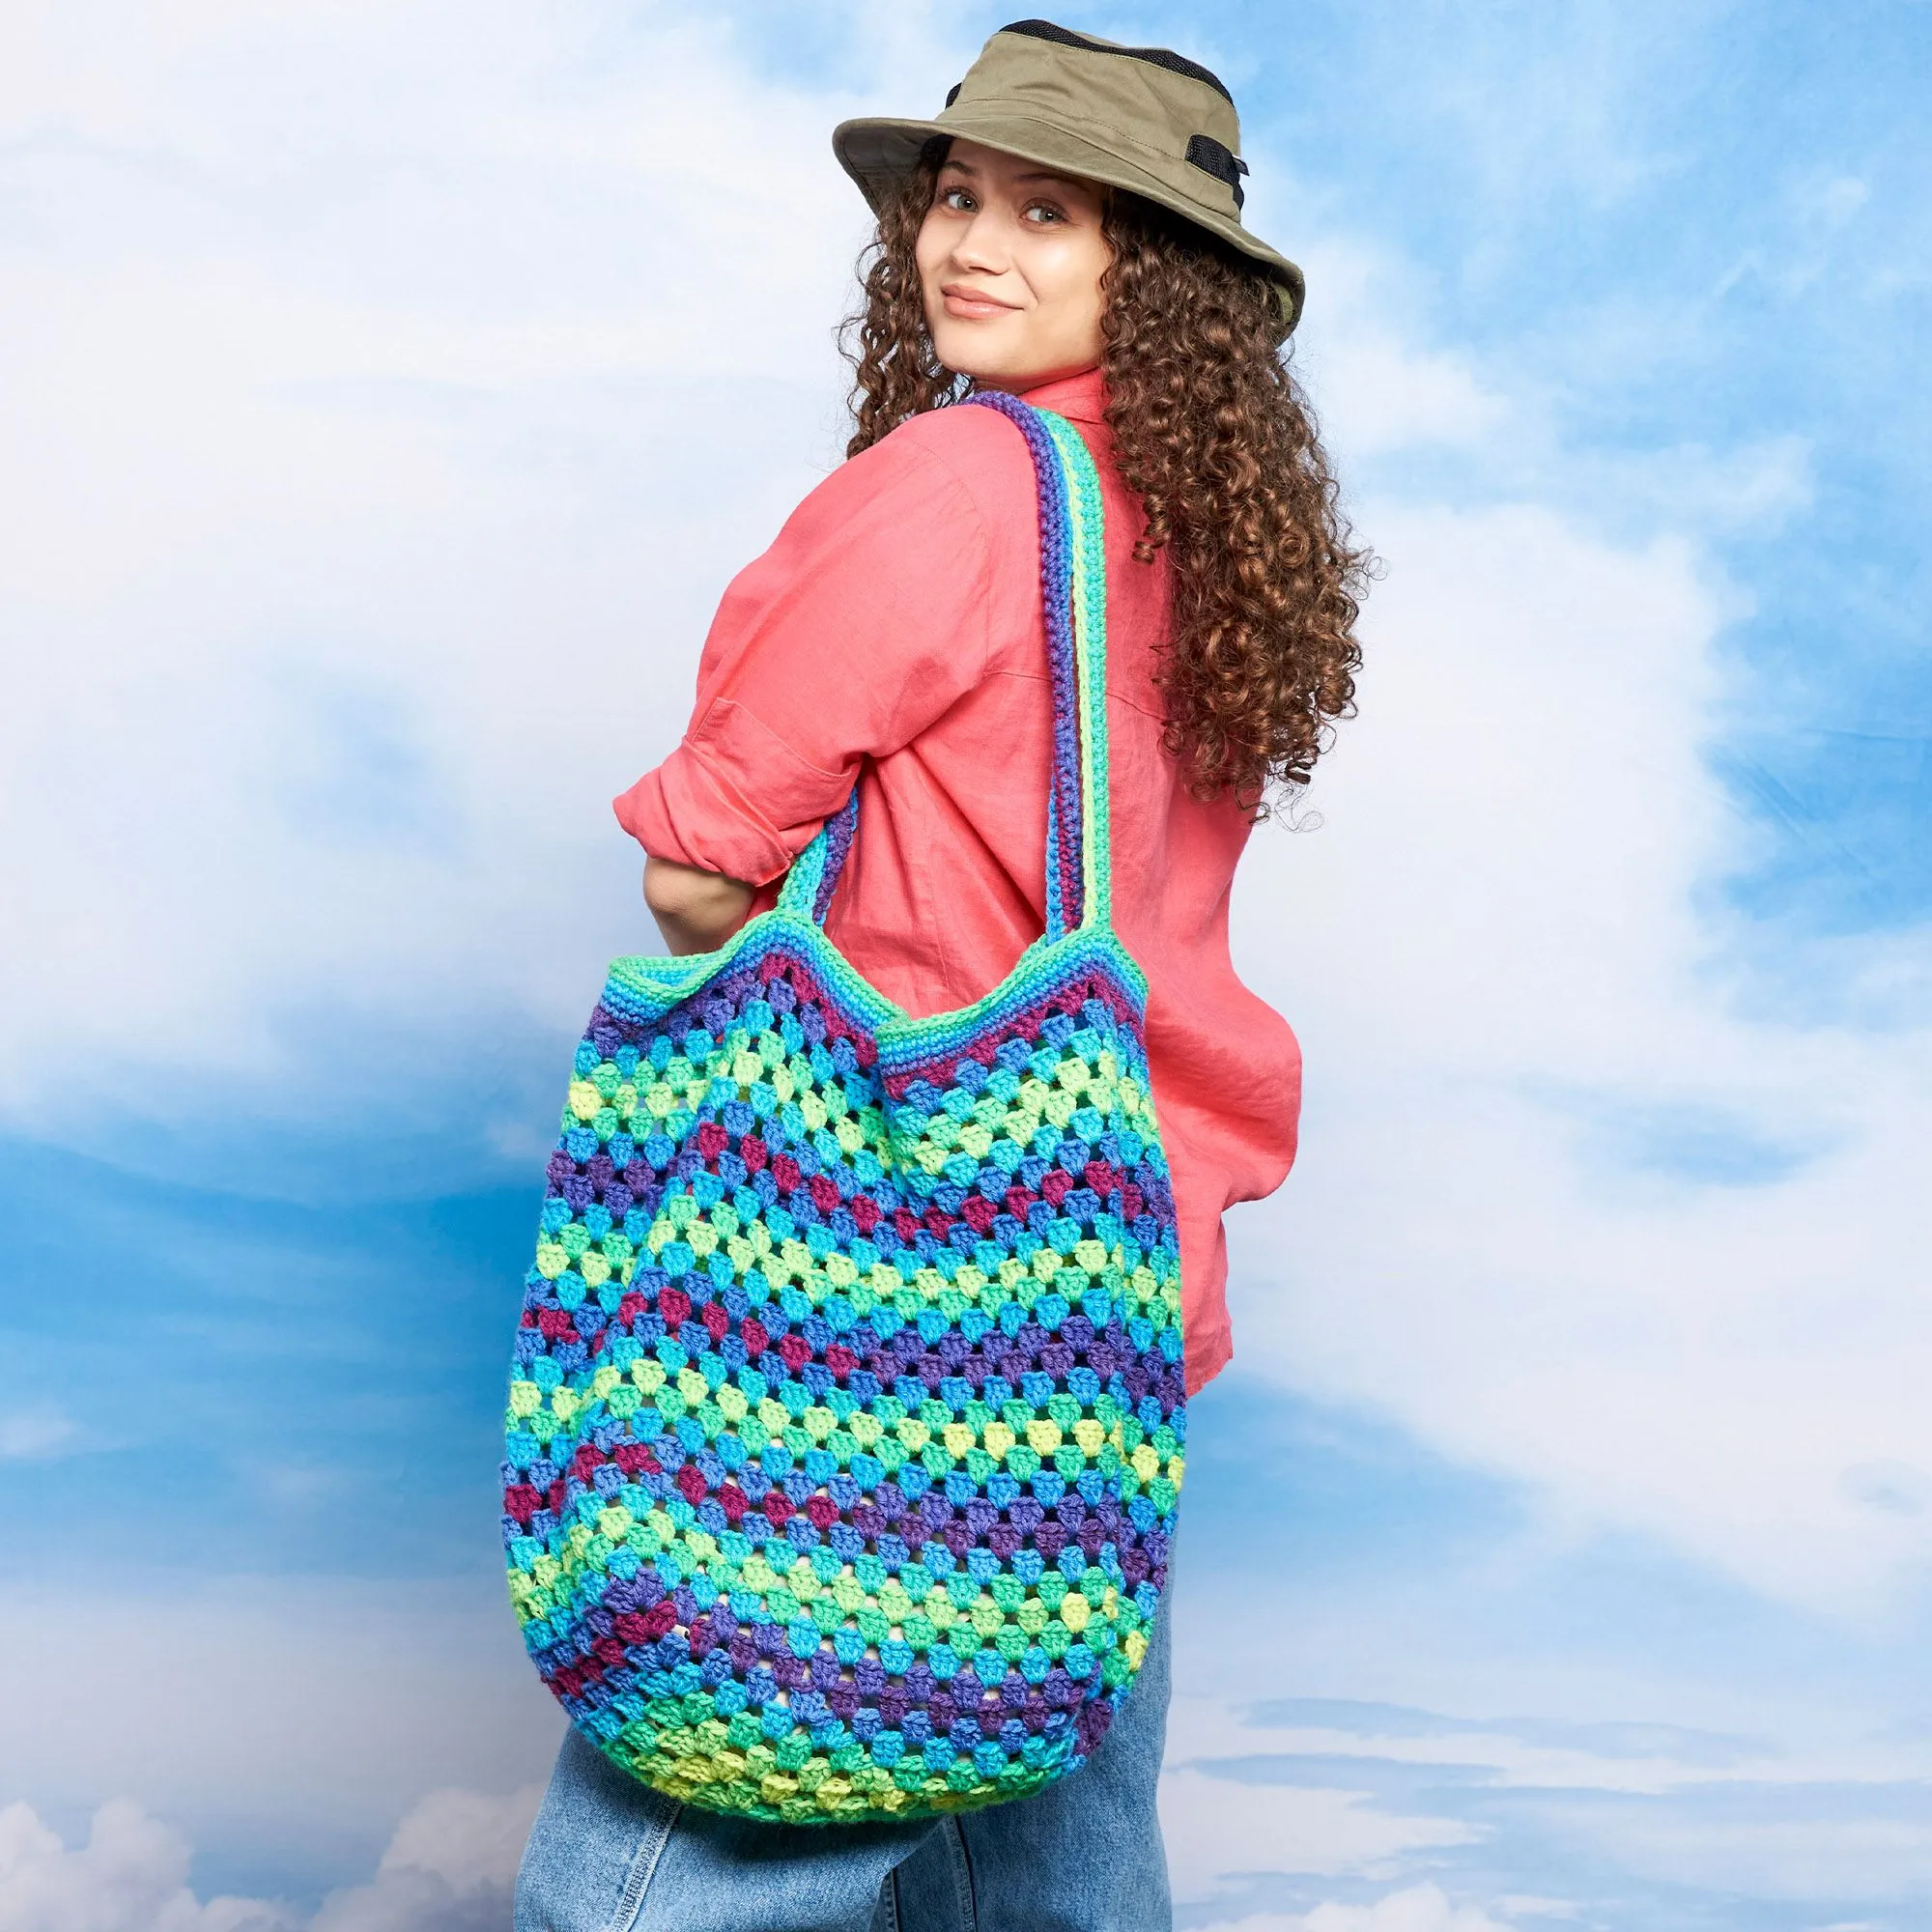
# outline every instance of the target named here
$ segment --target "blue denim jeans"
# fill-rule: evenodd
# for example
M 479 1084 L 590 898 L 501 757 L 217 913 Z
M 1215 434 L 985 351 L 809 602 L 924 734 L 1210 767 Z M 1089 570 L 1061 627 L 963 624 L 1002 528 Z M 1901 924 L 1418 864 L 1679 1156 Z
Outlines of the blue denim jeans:
M 1033 1797 L 956 1817 L 866 1826 L 795 1827 L 731 1819 L 679 1805 L 618 1771 L 574 1731 L 567 1736 L 522 1862 L 516 1894 L 515 1932 L 1172 1932 L 1169 1886 L 1155 1805 L 1170 1690 L 1171 1591 L 1165 1594 L 1139 1678 L 1085 1768 Z

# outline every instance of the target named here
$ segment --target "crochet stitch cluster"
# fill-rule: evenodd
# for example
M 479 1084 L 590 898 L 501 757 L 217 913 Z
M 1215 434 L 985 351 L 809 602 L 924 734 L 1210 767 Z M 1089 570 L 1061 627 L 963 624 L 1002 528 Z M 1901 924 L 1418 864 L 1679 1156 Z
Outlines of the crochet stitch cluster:
M 799 1823 L 927 1814 L 1022 1796 L 1086 1760 L 1140 1665 L 1162 1589 L 1183 1459 L 1185 1412 L 1174 1207 L 1148 1085 L 1139 977 L 1104 925 L 1043 941 L 998 992 L 961 1014 L 909 1021 L 853 973 L 816 924 L 851 833 L 850 811 L 816 840 L 781 901 L 690 980 L 690 962 L 619 961 L 579 1047 L 517 1342 L 508 1405 L 504 1527 L 513 1600 L 533 1658 L 573 1719 L 616 1763 L 672 1797 L 739 1815 Z M 1068 514 L 1041 466 L 1043 518 Z

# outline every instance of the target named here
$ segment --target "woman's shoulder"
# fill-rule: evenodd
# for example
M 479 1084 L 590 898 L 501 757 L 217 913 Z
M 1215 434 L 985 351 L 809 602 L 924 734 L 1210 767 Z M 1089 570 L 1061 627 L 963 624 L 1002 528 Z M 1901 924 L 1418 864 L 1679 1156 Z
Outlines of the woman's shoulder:
M 1031 457 L 1024 437 L 991 409 L 948 407 L 913 417 L 830 472 L 795 508 L 771 549 L 749 571 L 753 579 L 835 576 L 844 582 L 925 584 L 934 570 L 973 572 L 983 584 L 1037 577 L 1037 513 Z
M 917 413 L 844 466 L 852 484 L 868 494 L 952 497 L 976 512 L 992 535 L 1021 517 L 1030 537 L 1036 491 L 1032 459 L 1024 438 L 1012 423 L 988 408 L 952 406 Z

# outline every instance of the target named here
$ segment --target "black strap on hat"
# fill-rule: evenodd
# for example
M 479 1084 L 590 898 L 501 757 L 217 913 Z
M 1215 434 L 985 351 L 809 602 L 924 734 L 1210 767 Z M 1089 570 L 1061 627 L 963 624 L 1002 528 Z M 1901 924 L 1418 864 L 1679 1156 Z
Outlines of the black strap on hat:
M 1217 139 L 1202 133 L 1191 134 L 1185 153 L 1185 159 L 1230 186 L 1237 210 L 1245 204 L 1241 178 L 1249 173 L 1248 165 Z

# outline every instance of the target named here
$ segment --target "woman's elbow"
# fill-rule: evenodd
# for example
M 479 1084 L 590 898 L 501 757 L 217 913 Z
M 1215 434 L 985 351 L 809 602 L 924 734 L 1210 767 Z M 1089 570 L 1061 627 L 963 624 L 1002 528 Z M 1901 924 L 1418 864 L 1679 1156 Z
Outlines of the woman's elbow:
M 683 953 L 712 950 L 742 923 L 752 904 L 755 889 L 736 879 L 650 856 L 645 865 L 643 891 L 646 903 L 672 952 Z

